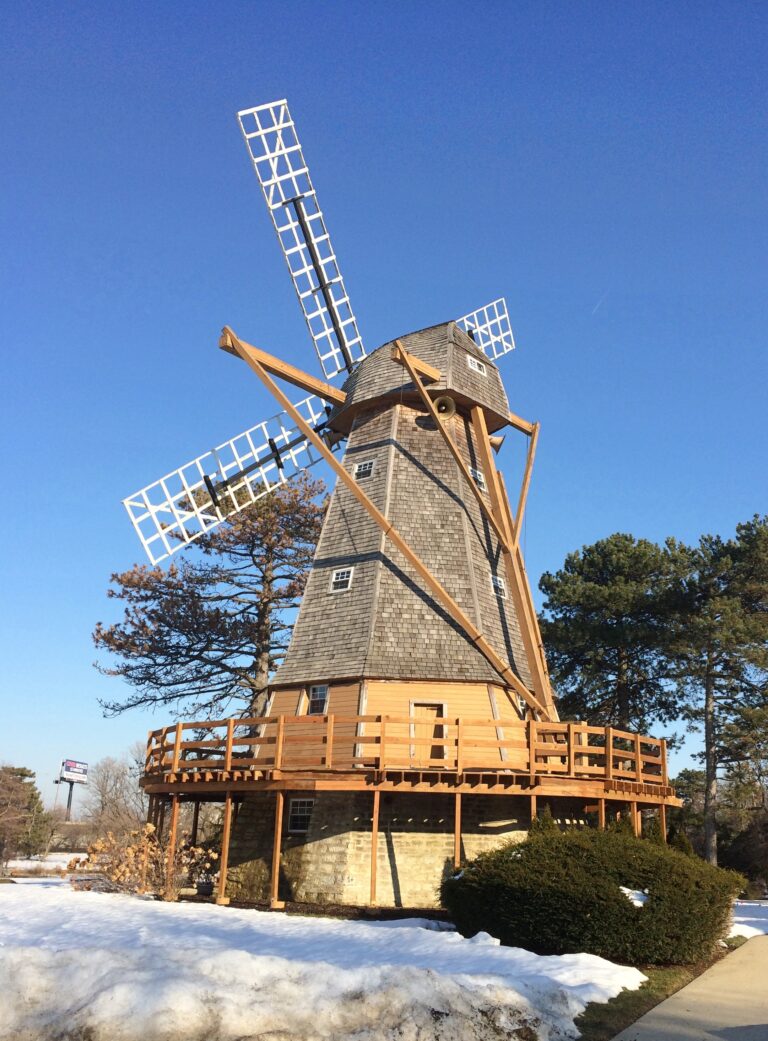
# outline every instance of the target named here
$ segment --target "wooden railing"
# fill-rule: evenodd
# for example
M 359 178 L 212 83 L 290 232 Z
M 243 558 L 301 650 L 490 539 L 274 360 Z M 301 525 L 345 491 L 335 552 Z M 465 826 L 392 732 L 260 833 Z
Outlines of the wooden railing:
M 243 776 L 275 771 L 371 770 L 381 773 L 391 770 L 489 771 L 582 778 L 618 782 L 667 785 L 666 745 L 662 740 L 607 727 L 598 727 L 580 723 L 507 722 L 491 719 L 457 718 L 426 722 L 414 717 L 370 715 L 348 716 L 308 716 L 304 715 L 184 722 L 150 732 L 145 767 L 147 779 L 202 777 L 212 773 Z

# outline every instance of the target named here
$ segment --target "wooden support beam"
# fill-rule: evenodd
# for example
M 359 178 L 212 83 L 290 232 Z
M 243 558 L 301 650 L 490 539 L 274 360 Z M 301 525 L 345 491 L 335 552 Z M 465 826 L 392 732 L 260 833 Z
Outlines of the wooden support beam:
M 455 801 L 454 824 L 454 869 L 459 870 L 461 863 L 461 837 L 462 815 L 462 796 L 460 792 L 456 792 L 454 797 Z
M 429 414 L 443 438 L 472 493 L 500 542 L 507 544 L 507 533 L 489 506 L 471 474 L 468 467 L 450 433 L 446 422 L 442 420 L 432 400 L 422 382 L 414 363 L 415 359 L 405 351 L 399 341 L 394 341 L 400 350 L 402 363 L 408 372 Z
M 510 425 L 516 429 L 530 436 L 533 432 L 534 428 L 536 424 L 523 419 L 510 411 L 508 413 L 507 420 Z
M 279 883 L 284 799 L 284 794 L 279 789 L 276 793 L 276 802 L 274 828 L 273 849 L 270 886 L 270 909 L 284 909 L 285 903 L 279 900 Z
M 168 846 L 166 858 L 166 886 L 170 887 L 172 883 L 176 852 L 179 809 L 180 798 L 175 794 L 171 796 L 171 809 L 169 831 Z
M 630 804 L 630 811 L 632 819 L 633 829 L 635 836 L 639 838 L 642 830 L 640 813 L 637 801 L 632 801 Z
M 416 357 L 409 354 L 407 356 L 415 370 L 426 379 L 430 381 L 436 381 L 440 380 L 442 374 L 440 370 Z M 405 360 L 406 353 L 399 340 L 395 340 L 391 353 L 392 359 L 405 366 Z
M 371 906 L 376 906 L 377 871 L 378 838 L 379 828 L 380 794 L 378 787 L 373 793 L 373 804 L 371 838 L 370 886 L 370 895 L 369 902 Z
M 513 537 L 514 545 L 518 544 L 523 521 L 537 444 L 540 427 L 540 423 L 534 423 L 528 447 L 526 462 L 518 502 L 514 525 Z
M 548 718 L 547 710 L 523 684 L 510 667 L 498 654 L 480 631 L 416 554 L 397 530 L 373 503 L 350 474 L 345 470 L 320 438 L 271 378 L 259 361 L 240 350 L 239 341 L 235 338 L 235 346 L 238 352 L 295 422 L 297 426 L 333 470 L 341 481 L 364 508 L 390 541 L 415 570 L 429 591 L 466 634 L 469 639 L 487 659 L 507 684 L 517 691 L 533 709 Z
M 316 378 L 262 350 L 237 338 L 231 329 L 225 325 L 219 341 L 219 347 L 229 353 L 242 358 L 245 354 L 263 366 L 267 371 L 304 390 L 336 405 L 344 405 L 347 396 L 342 390 Z
M 605 798 L 600 798 L 598 801 L 598 826 L 600 830 L 605 830 L 606 824 L 606 802 Z
M 513 558 L 520 577 L 520 586 L 524 601 L 525 616 L 529 630 L 533 637 L 541 665 L 541 669 L 546 681 L 546 704 L 552 721 L 558 721 L 559 717 L 552 692 L 543 641 L 533 600 L 530 586 L 521 549 L 519 543 L 514 546 Z M 503 476 L 500 471 L 497 471 L 499 482 L 503 492 L 503 502 L 507 515 L 508 527 L 513 530 L 514 522 Z
M 537 817 L 537 796 L 533 793 L 530 797 L 530 819 L 532 823 Z
M 659 824 L 662 840 L 666 845 L 667 839 L 667 828 L 666 809 L 666 805 L 663 803 L 658 806 L 658 812 Z
M 504 536 L 500 542 L 507 583 L 517 617 L 535 697 L 546 707 L 544 719 L 558 719 L 543 653 L 543 648 L 537 621 L 522 562 L 522 554 L 513 540 L 513 522 L 501 475 L 496 469 L 483 410 L 479 405 L 471 409 L 471 420 L 480 461 L 488 487 L 492 513 L 497 521 L 497 528 L 503 528 Z
M 158 840 L 161 840 L 164 829 L 165 815 L 166 800 L 162 797 L 160 801 L 156 833 Z
M 220 857 L 218 889 L 215 902 L 219 905 L 225 905 L 229 904 L 229 898 L 226 894 L 229 850 L 231 835 L 232 813 L 232 792 L 228 790 L 225 796 L 221 851 Z
M 199 824 L 200 806 L 201 804 L 198 798 L 194 803 L 192 824 L 190 840 L 192 846 L 197 846 Z

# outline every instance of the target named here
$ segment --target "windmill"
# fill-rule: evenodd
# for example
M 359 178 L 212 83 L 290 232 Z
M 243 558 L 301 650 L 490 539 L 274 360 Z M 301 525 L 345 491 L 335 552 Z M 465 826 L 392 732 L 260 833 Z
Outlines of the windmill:
M 460 860 L 462 791 L 516 792 L 525 783 L 534 814 L 539 772 L 576 775 L 577 767 L 613 775 L 614 759 L 584 731 L 575 738 L 572 725 L 559 723 L 519 542 L 539 428 L 510 411 L 497 363 L 515 347 L 503 298 L 459 318 L 394 338 L 370 353 L 366 351 L 287 103 L 283 100 L 239 112 L 238 120 L 322 370 L 322 379 L 264 352 L 225 327 L 218 345 L 247 363 L 283 409 L 127 498 L 125 506 L 150 560 L 157 564 L 322 458 L 337 479 L 288 651 L 270 683 L 267 716 L 255 721 L 227 721 L 225 741 L 184 742 L 184 726 L 151 733 L 145 785 L 155 797 L 171 795 L 174 814 L 182 791 L 214 798 L 226 791 L 225 848 L 229 848 L 232 798 L 243 801 L 232 841 L 240 865 L 269 859 L 253 835 L 268 836 L 272 852 L 270 896 L 276 906 L 282 835 L 286 832 L 296 891 L 314 899 L 360 902 L 354 859 L 360 820 L 372 829 L 371 901 L 375 900 L 380 794 L 406 789 L 399 802 L 420 793 L 451 792 L 455 798 L 453 862 Z M 508 426 L 528 438 L 525 468 L 514 511 L 494 458 Z M 423 843 L 415 867 L 389 856 L 390 901 L 396 902 L 402 876 L 419 877 L 424 858 Z M 433 859 L 444 856 L 445 829 L 430 826 Z M 309 395 L 293 402 L 277 379 Z M 264 805 L 276 805 L 273 827 L 264 826 Z M 431 874 L 426 890 L 412 889 L 417 903 L 435 890 Z M 638 745 L 633 766 L 637 780 L 644 769 Z M 287 824 L 283 820 L 283 794 L 292 792 Z M 331 881 L 318 882 L 328 863 L 336 864 Z M 359 802 L 373 790 L 373 815 Z M 467 782 L 467 771 L 493 781 Z

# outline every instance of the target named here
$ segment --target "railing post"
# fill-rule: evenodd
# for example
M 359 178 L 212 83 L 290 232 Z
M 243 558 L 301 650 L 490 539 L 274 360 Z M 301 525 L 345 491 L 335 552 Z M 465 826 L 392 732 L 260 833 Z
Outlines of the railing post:
M 275 745 L 274 768 L 279 769 L 282 764 L 284 736 L 284 715 L 279 715 L 277 723 Z
M 568 775 L 572 777 L 575 772 L 575 724 L 569 721 L 567 731 L 568 753 Z
M 380 772 L 383 772 L 385 768 L 385 745 L 386 717 L 381 715 L 380 720 L 380 731 L 379 754 L 379 759 L 378 768 Z
M 461 718 L 457 718 L 456 721 L 457 732 L 456 745 L 456 771 L 458 775 L 461 775 L 463 771 L 463 743 L 464 739 L 463 724 Z
M 667 744 L 666 739 L 661 739 L 660 744 L 661 772 L 662 785 L 668 785 L 667 756 Z
M 178 770 L 180 758 L 180 754 L 182 735 L 182 723 L 178 722 L 175 727 L 174 744 L 172 766 L 172 772 L 176 773 Z
M 231 771 L 232 767 L 232 755 L 234 724 L 234 719 L 230 718 L 227 722 L 226 736 L 225 753 L 224 770 L 227 772 Z
M 605 748 L 606 752 L 605 759 L 605 780 L 610 781 L 613 777 L 613 728 L 610 726 L 605 726 Z
M 330 714 L 327 718 L 327 724 L 326 737 L 327 743 L 325 761 L 326 768 L 330 769 L 332 767 L 333 755 L 334 721 L 334 716 Z
M 151 767 L 154 757 L 154 744 L 153 731 L 148 731 L 147 748 L 145 759 L 145 767 L 144 772 L 146 773 L 150 772 Z
M 643 766 L 642 760 L 641 741 L 641 736 L 638 732 L 635 736 L 634 742 L 635 746 L 635 772 L 636 780 L 639 784 L 642 780 Z
M 535 719 L 529 719 L 527 726 L 527 733 L 529 757 L 529 777 L 530 785 L 534 786 L 536 782 L 536 769 L 537 765 L 536 758 L 537 725 Z

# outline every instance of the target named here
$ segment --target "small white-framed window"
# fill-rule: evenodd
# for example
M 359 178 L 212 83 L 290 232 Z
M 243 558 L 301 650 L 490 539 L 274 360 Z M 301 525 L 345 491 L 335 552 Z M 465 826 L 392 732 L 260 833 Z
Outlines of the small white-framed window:
M 374 467 L 374 460 L 366 460 L 356 464 L 354 468 L 354 477 L 356 481 L 360 481 L 365 480 L 371 477 Z
M 331 579 L 330 588 L 330 592 L 337 592 L 348 591 L 351 587 L 354 568 L 341 568 L 333 571 Z
M 312 685 L 309 689 L 307 714 L 320 715 L 324 715 L 327 707 L 329 690 L 328 685 Z
M 507 599 L 507 594 L 506 585 L 503 577 L 495 575 L 491 575 L 491 582 L 494 593 L 501 599 Z
M 289 803 L 288 826 L 289 833 L 298 834 L 306 834 L 309 830 L 314 803 L 314 799 L 300 799 L 291 799 Z
M 467 354 L 467 359 L 468 367 L 479 374 L 485 376 L 487 375 L 487 369 L 484 363 L 471 354 Z
M 487 492 L 487 486 L 484 475 L 479 469 L 470 467 L 469 471 L 474 480 L 481 492 Z

